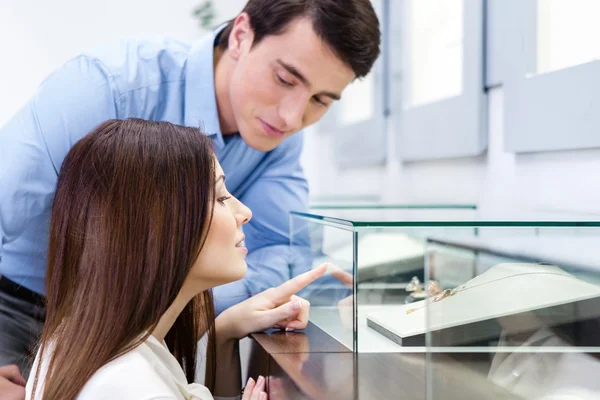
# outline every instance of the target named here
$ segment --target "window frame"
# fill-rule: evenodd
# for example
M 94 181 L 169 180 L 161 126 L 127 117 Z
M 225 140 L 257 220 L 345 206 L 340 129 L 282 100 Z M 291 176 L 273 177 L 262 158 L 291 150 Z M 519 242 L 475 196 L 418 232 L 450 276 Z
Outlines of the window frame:
M 373 82 L 373 116 L 368 119 L 349 124 L 343 124 L 341 120 L 342 102 L 353 100 L 343 96 L 341 101 L 333 106 L 318 125 L 319 133 L 333 134 L 333 158 L 337 166 L 345 169 L 384 165 L 387 160 L 387 140 L 386 129 L 389 106 L 386 100 L 387 65 L 389 36 L 387 32 L 389 11 L 389 0 L 372 0 L 379 19 L 382 34 L 381 55 L 375 63 L 371 71 Z
M 518 153 L 555 151 L 594 148 L 600 147 L 600 114 L 593 106 L 600 103 L 600 91 L 589 90 L 594 87 L 600 88 L 600 61 L 594 61 L 540 74 L 530 74 L 529 71 L 537 71 L 537 0 L 489 0 L 490 33 L 488 85 L 502 85 L 504 89 L 504 122 L 505 138 L 504 146 L 506 151 Z
M 396 51 L 392 56 L 392 84 L 394 88 L 394 97 L 392 111 L 396 128 L 396 154 L 401 161 L 416 161 L 449 158 L 478 156 L 487 150 L 487 95 L 485 89 L 485 64 L 484 60 L 485 50 L 485 0 L 464 0 L 463 37 L 463 56 L 462 73 L 463 89 L 460 95 L 439 100 L 431 103 L 409 107 L 403 107 L 404 79 L 410 79 L 410 58 L 401 56 L 409 47 L 406 41 L 410 34 L 410 28 L 406 27 L 404 16 L 409 14 L 409 2 L 405 0 L 392 1 L 391 19 L 399 22 L 400 27 L 392 25 L 391 47 Z

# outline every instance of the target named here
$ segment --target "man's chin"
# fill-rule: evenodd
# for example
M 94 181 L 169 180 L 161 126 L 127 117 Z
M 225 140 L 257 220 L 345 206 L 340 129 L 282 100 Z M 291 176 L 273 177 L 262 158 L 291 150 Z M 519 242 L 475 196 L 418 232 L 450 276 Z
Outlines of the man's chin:
M 259 151 L 263 152 L 267 152 L 272 150 L 276 148 L 283 140 L 277 140 L 264 136 L 266 135 L 250 134 L 245 135 L 240 132 L 240 135 L 246 144 L 253 149 Z

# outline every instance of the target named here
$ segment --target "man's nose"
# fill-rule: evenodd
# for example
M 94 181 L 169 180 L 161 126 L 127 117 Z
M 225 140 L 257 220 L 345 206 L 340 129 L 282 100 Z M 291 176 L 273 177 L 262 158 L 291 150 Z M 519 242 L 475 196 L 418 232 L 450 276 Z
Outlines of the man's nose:
M 307 101 L 306 96 L 291 96 L 288 98 L 284 99 L 280 106 L 279 112 L 280 116 L 284 121 L 286 125 L 285 128 L 286 131 L 297 131 L 303 126 L 304 114 L 305 116 Z

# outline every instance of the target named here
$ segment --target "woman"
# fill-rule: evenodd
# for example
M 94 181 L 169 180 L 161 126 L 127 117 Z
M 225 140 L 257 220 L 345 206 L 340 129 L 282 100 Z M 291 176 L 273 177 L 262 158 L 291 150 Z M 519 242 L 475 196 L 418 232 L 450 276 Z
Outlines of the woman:
M 21 374 L 17 365 L 0 366 L 0 400 L 21 400 L 25 399 L 25 387 L 26 383 L 25 380 Z
M 241 227 L 251 219 L 251 211 L 227 192 L 223 172 L 212 152 L 210 139 L 196 129 L 166 123 L 132 119 L 106 121 L 73 146 L 61 167 L 52 212 L 47 281 L 47 319 L 41 343 L 27 388 L 27 398 L 44 399 L 212 399 L 208 386 L 220 397 L 234 397 L 240 394 L 240 369 L 236 341 L 254 331 L 259 331 L 276 325 L 286 329 L 302 329 L 306 324 L 309 304 L 293 294 L 325 272 L 321 267 L 256 296 L 225 311 L 215 321 L 211 291 L 212 287 L 240 279 L 246 272 L 244 238 Z M 195 379 L 198 339 L 208 337 L 205 385 L 187 384 Z M 255 381 L 249 380 L 242 399 L 265 399 L 263 377 Z

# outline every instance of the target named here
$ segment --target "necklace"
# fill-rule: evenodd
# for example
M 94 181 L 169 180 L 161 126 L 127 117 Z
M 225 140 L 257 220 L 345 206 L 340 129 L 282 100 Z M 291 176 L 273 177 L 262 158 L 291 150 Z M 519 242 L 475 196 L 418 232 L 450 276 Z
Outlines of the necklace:
M 441 290 L 439 283 L 436 281 L 429 281 L 427 287 L 427 291 L 430 296 L 433 296 L 431 302 L 435 303 L 440 301 L 447 297 L 453 296 L 457 293 L 461 292 L 491 283 L 519 276 L 532 275 L 554 275 L 575 278 L 567 273 L 539 272 L 524 272 L 516 274 L 495 279 L 495 280 L 484 282 L 470 286 L 468 284 L 464 284 L 453 289 L 449 289 Z M 406 310 L 406 314 L 409 314 L 425 307 L 426 303 L 421 306 L 414 308 L 410 308 Z

